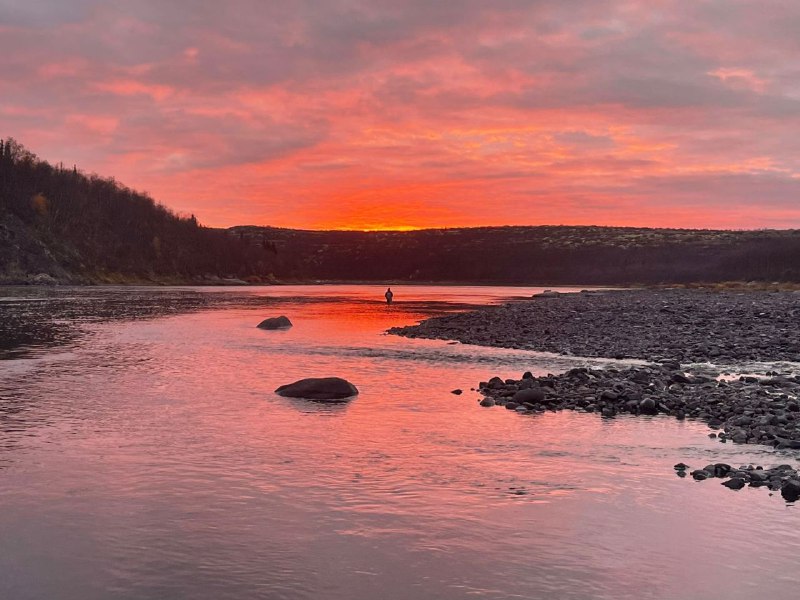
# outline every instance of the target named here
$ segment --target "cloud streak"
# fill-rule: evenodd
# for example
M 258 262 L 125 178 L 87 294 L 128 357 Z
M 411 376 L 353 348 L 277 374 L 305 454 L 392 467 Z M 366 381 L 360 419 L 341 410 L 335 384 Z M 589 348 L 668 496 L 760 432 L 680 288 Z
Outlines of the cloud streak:
M 368 228 L 550 223 L 712 227 L 800 227 L 800 66 L 788 58 L 800 53 L 800 4 L 785 0 L 728 2 L 525 0 L 443 2 L 342 0 L 329 2 L 190 1 L 186 3 L 73 1 L 27 2 L 0 0 L 0 136 L 15 136 L 43 157 L 112 176 L 214 226 L 250 223 L 313 228 Z

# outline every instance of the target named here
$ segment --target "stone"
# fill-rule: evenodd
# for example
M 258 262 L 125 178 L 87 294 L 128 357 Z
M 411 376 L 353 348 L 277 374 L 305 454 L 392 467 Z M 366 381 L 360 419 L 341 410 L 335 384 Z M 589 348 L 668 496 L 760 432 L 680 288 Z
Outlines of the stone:
M 737 477 L 736 478 L 732 478 L 726 481 L 722 482 L 722 485 L 731 489 L 737 490 L 745 487 L 745 479 Z
M 459 389 L 455 389 L 451 391 L 452 394 L 457 395 L 461 395 L 463 392 L 463 390 Z
M 291 321 L 285 316 L 279 316 L 265 319 L 260 323 L 256 326 L 261 329 L 270 330 L 286 329 L 292 327 Z
M 732 468 L 730 465 L 723 463 L 716 463 L 713 467 L 713 472 L 716 477 L 724 477 L 730 473 Z
M 600 395 L 600 399 L 603 400 L 615 401 L 619 398 L 619 394 L 617 392 L 610 390 L 604 390 Z
M 522 403 L 526 402 L 533 403 L 547 402 L 547 398 L 544 391 L 540 386 L 531 388 L 520 390 L 515 393 L 512 398 L 513 402 Z
M 286 397 L 311 399 L 312 400 L 327 400 L 331 401 L 342 400 L 355 396 L 359 393 L 356 387 L 351 383 L 344 379 L 337 377 L 326 377 L 324 378 L 310 378 L 304 379 L 285 385 L 281 386 L 275 390 L 276 394 Z
M 747 439 L 747 435 L 745 432 L 741 431 L 737 431 L 737 432 L 733 434 L 730 438 L 734 443 L 746 443 Z
M 789 479 L 782 485 L 780 489 L 782 497 L 788 502 L 794 502 L 800 499 L 800 482 L 796 479 Z
M 505 384 L 503 380 L 500 378 L 495 376 L 491 378 L 488 382 L 488 387 L 491 389 L 498 389 L 502 388 Z
M 657 412 L 656 404 L 654 400 L 650 398 L 647 398 L 642 400 L 639 404 L 639 411 L 644 414 L 656 414 Z
M 480 405 L 483 407 L 491 407 L 495 406 L 495 401 L 493 398 L 489 397 L 485 397 L 480 401 Z

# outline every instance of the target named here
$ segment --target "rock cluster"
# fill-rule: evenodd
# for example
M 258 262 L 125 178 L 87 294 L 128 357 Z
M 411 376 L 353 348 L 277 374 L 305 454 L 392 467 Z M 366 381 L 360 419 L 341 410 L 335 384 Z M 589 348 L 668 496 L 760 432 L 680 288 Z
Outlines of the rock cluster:
M 390 329 L 390 333 L 411 337 L 457 340 L 464 343 L 552 352 L 585 357 L 638 358 L 654 361 L 669 359 L 686 363 L 710 361 L 717 364 L 730 364 L 747 360 L 770 361 L 800 361 L 800 337 L 795 334 L 800 315 L 800 295 L 794 292 L 716 291 L 680 289 L 654 290 L 641 289 L 540 296 L 533 299 L 428 319 L 418 325 Z
M 482 406 L 501 406 L 522 413 L 532 413 L 564 409 L 598 413 L 606 418 L 619 414 L 671 415 L 679 419 L 691 418 L 701 420 L 720 433 L 710 434 L 723 442 L 756 443 L 782 448 L 800 448 L 800 376 L 772 373 L 765 378 L 745 377 L 730 381 L 718 380 L 705 375 L 687 374 L 676 361 L 619 369 L 615 368 L 598 369 L 574 368 L 562 374 L 537 377 L 527 372 L 518 380 L 495 377 L 479 384 L 479 390 L 484 397 L 480 402 Z
M 745 465 L 735 468 L 725 463 L 716 463 L 691 471 L 690 475 L 696 480 L 701 481 L 714 478 L 724 479 L 722 485 L 734 490 L 741 489 L 746 486 L 753 487 L 766 487 L 773 491 L 780 491 L 783 498 L 788 502 L 794 502 L 800 499 L 800 472 L 790 465 L 784 464 L 771 468 L 766 469 L 761 466 Z M 682 477 L 686 477 L 686 472 L 690 467 L 682 462 L 674 466 L 677 474 Z

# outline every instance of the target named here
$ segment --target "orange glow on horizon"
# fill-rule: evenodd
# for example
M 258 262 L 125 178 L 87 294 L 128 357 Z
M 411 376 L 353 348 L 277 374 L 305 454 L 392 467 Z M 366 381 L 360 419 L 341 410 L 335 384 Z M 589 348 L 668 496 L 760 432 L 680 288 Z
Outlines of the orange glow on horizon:
M 221 10 L 212 3 L 198 6 L 190 22 L 183 22 L 167 7 L 109 7 L 96 0 L 87 0 L 86 9 L 73 15 L 13 10 L 0 26 L 0 52 L 11 59 L 1 64 L 0 137 L 14 137 L 45 159 L 114 178 L 181 213 L 193 213 L 205 225 L 220 227 L 247 224 L 308 229 L 407 231 L 426 228 L 552 224 L 722 228 L 800 227 L 800 119 L 797 110 L 800 77 L 787 57 L 796 44 L 795 31 L 775 25 L 800 20 L 800 6 L 784 2 L 767 12 L 750 2 L 719 8 L 706 2 L 658 9 L 641 0 L 594 3 L 437 3 L 435 8 L 353 2 L 312 7 L 261 2 L 247 11 Z

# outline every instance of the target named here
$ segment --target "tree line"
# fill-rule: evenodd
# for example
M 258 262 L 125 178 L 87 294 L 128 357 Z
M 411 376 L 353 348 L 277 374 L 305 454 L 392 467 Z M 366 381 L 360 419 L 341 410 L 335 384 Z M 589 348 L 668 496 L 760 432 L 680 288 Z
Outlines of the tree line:
M 800 230 L 730 231 L 567 226 L 501 227 L 426 230 L 401 232 L 309 231 L 250 226 L 216 229 L 202 226 L 193 215 L 181 217 L 143 193 L 130 189 L 113 179 L 42 161 L 14 139 L 0 140 L 0 281 L 11 263 L 19 263 L 18 271 L 37 274 L 51 264 L 80 281 L 104 281 L 107 273 L 138 280 L 178 279 L 186 282 L 208 280 L 208 276 L 235 277 L 256 282 L 265 280 L 302 281 L 330 280 L 347 281 L 470 282 L 492 284 L 635 284 L 709 282 L 743 280 L 800 282 Z
M 201 226 L 194 216 L 179 216 L 144 193 L 133 190 L 110 177 L 84 173 L 75 167 L 67 168 L 41 160 L 13 138 L 0 140 L 0 219 L 18 218 L 68 272 L 91 278 L 98 273 L 113 273 L 145 279 L 168 276 L 195 280 L 207 275 L 240 277 L 269 275 L 274 247 L 262 241 L 245 239 L 228 231 Z
M 243 236 L 268 237 L 278 244 L 273 273 L 279 278 L 299 280 L 378 280 L 469 282 L 491 284 L 649 284 L 736 281 L 800 282 L 800 230 L 755 230 L 749 231 L 657 229 L 620 227 L 558 226 L 531 226 L 425 230 L 405 232 L 307 231 L 271 228 L 239 227 L 233 229 Z

